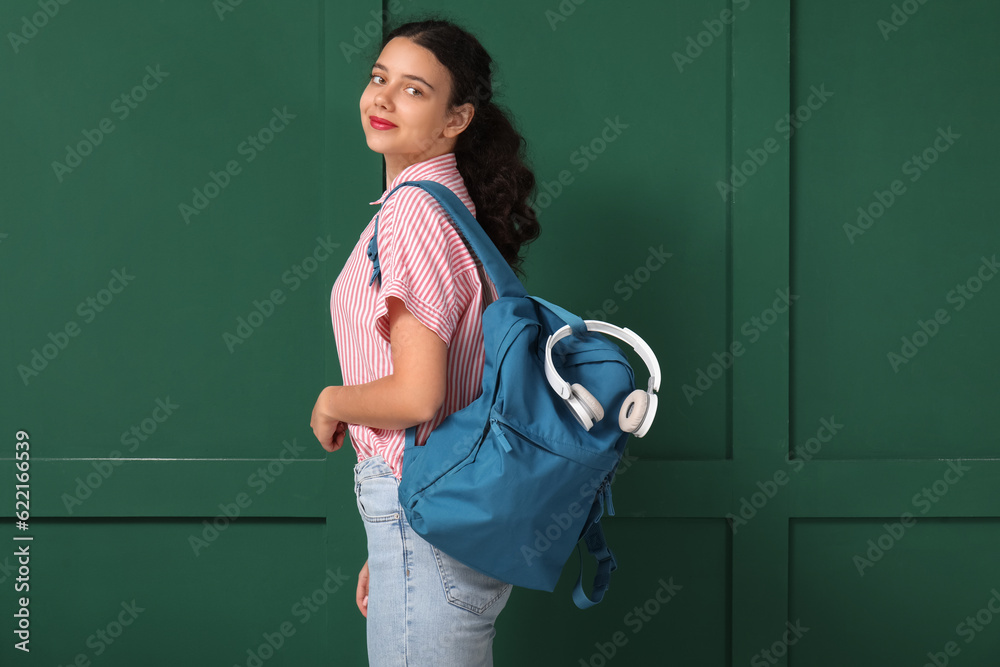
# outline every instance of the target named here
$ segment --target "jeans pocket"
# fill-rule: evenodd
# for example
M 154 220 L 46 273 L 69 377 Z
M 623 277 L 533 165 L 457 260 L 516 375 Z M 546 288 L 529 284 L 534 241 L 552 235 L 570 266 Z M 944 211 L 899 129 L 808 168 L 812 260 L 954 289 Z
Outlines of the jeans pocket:
M 504 603 L 496 607 L 495 614 L 499 614 L 509 595 L 512 585 L 496 579 L 467 566 L 444 553 L 436 547 L 432 547 L 446 597 L 449 603 L 480 616 L 502 599 Z
M 398 499 L 398 484 L 393 474 L 389 472 L 363 477 L 356 481 L 356 495 L 358 509 L 364 521 L 373 523 L 399 520 L 401 508 Z

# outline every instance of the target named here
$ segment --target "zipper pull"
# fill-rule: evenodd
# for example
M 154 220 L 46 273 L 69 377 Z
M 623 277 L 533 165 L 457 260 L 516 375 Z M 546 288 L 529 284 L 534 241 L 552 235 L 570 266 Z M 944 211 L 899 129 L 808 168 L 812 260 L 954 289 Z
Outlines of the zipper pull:
M 605 485 L 604 491 L 605 503 L 606 508 L 609 516 L 614 516 L 615 513 L 612 501 L 610 481 L 607 481 Z
M 491 418 L 491 430 L 495 435 L 497 439 L 506 453 L 512 453 L 512 448 L 509 442 L 503 432 L 499 427 L 498 422 L 495 418 Z

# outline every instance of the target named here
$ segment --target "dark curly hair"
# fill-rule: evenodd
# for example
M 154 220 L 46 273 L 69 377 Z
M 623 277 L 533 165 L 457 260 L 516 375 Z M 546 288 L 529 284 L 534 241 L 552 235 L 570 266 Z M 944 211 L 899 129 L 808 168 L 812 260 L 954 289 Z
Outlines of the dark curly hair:
M 395 37 L 405 37 L 431 52 L 451 74 L 451 96 L 448 105 L 455 107 L 471 102 L 475 110 L 472 122 L 457 138 L 455 146 L 456 162 L 477 212 L 476 218 L 513 270 L 521 275 L 522 247 L 539 237 L 540 227 L 535 213 L 528 203 L 537 180 L 526 162 L 526 142 L 511 121 L 509 112 L 494 101 L 492 77 L 494 62 L 477 38 L 450 20 L 431 18 L 400 25 L 384 35 L 381 44 L 382 49 Z

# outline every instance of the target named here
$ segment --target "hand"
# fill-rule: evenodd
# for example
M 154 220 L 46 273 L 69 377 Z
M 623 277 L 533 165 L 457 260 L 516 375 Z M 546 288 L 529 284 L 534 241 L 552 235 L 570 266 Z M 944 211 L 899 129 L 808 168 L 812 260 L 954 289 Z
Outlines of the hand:
M 327 387 L 320 394 L 313 408 L 310 424 L 315 435 L 324 449 L 329 452 L 336 452 L 343 444 L 347 428 L 347 423 L 329 417 L 324 413 L 323 408 L 329 400 L 327 395 L 332 387 Z
M 369 584 L 369 572 L 367 559 L 359 574 L 358 581 L 358 585 L 356 595 L 356 601 L 359 609 L 364 617 L 367 619 Z

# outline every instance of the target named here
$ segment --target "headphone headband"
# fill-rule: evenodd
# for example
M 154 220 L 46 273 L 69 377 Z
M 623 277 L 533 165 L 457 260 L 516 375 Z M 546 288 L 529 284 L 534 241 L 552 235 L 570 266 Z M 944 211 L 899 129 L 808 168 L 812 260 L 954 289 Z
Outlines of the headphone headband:
M 595 320 L 584 320 L 587 330 L 609 335 L 629 344 L 646 365 L 650 375 L 647 391 L 651 392 L 658 391 L 660 383 L 660 368 L 657 360 L 652 350 L 637 334 L 626 328 L 622 328 L 606 322 Z M 551 335 L 546 344 L 546 355 L 545 372 L 547 380 L 555 392 L 564 399 L 568 399 L 571 394 L 571 387 L 557 372 L 552 361 L 552 350 L 556 343 L 573 333 L 571 327 L 567 324 Z

